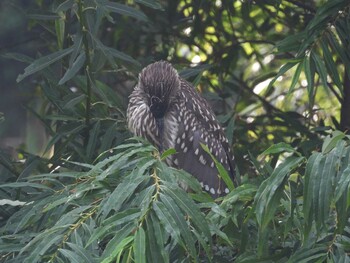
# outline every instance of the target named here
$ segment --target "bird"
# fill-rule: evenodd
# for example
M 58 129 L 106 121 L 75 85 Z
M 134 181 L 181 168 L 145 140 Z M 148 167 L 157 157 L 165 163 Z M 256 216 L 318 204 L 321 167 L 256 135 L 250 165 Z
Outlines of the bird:
M 166 162 L 169 166 L 184 170 L 196 178 L 200 183 L 203 189 L 215 198 L 223 196 L 229 193 L 228 188 L 219 174 L 213 159 L 203 148 L 201 144 L 206 145 L 211 153 L 224 167 L 234 182 L 235 180 L 235 166 L 234 157 L 227 138 L 208 102 L 196 91 L 192 84 L 180 77 L 176 69 L 168 61 L 157 61 L 143 68 L 138 77 L 138 82 L 129 97 L 129 102 L 127 110 L 127 124 L 130 131 L 136 136 L 145 138 L 161 152 L 173 147 L 177 152 L 167 157 Z

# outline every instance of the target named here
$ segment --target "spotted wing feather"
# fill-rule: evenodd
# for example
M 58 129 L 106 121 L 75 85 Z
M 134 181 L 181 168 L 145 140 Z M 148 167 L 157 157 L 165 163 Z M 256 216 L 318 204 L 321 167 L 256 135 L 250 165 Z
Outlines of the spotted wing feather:
M 204 151 L 201 144 L 207 145 L 210 151 L 218 161 L 222 163 L 225 168 L 233 179 L 234 175 L 233 158 L 226 138 L 222 129 L 218 123 L 213 112 L 207 102 L 195 92 L 193 87 L 187 82 L 182 79 L 180 92 L 178 94 L 178 103 L 175 104 L 178 112 L 178 136 L 175 143 L 175 148 L 177 152 L 173 159 L 174 165 L 185 170 L 196 177 L 201 183 L 204 189 L 212 194 L 214 197 L 219 196 L 228 192 L 227 186 L 220 177 L 212 159 L 209 154 Z

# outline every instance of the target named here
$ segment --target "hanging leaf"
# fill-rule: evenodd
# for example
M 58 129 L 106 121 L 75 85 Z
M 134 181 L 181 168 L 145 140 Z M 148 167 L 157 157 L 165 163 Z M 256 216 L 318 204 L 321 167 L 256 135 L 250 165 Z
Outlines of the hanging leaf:
M 137 231 L 136 232 L 133 246 L 134 250 L 134 255 L 135 263 L 146 263 L 146 249 L 145 244 L 146 246 L 146 241 L 145 232 L 142 227 L 139 227 Z

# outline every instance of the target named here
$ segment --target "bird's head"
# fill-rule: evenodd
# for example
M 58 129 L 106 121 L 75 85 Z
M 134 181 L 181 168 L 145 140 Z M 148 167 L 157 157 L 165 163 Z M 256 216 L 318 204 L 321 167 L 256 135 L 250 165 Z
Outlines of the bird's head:
M 180 79 L 178 74 L 171 64 L 165 61 L 160 61 L 149 65 L 143 69 L 139 76 L 139 87 L 146 95 L 148 104 L 152 113 L 157 118 L 163 118 L 170 104 L 175 97 L 179 89 L 180 85 Z

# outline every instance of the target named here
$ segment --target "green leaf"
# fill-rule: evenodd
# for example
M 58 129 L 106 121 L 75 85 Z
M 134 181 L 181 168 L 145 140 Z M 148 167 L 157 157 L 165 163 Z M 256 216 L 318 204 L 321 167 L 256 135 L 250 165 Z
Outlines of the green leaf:
M 327 136 L 324 140 L 324 142 L 322 146 L 322 153 L 325 154 L 330 152 L 337 144 L 340 140 L 344 139 L 346 135 L 343 132 L 339 131 L 334 131 L 332 134 Z
M 333 50 L 337 53 L 342 61 L 345 65 L 350 65 L 350 59 L 347 54 L 343 47 L 338 41 L 337 37 L 333 34 L 330 34 L 328 39 L 329 39 L 330 46 L 331 46 Z M 350 78 L 350 67 L 346 67 L 345 69 L 349 78 Z
M 160 158 L 162 159 L 160 160 L 164 160 L 169 156 L 170 156 L 174 154 L 176 154 L 176 150 L 174 148 L 170 148 L 168 149 L 162 153 Z
M 28 67 L 25 68 L 24 72 L 25 73 L 18 76 L 16 81 L 19 82 L 21 81 L 28 76 L 33 74 L 45 68 L 59 60 L 71 53 L 73 51 L 73 47 L 71 47 L 66 49 L 55 52 L 46 56 L 40 58 L 31 63 Z
M 30 14 L 26 16 L 30 19 L 39 20 L 55 20 L 60 18 L 60 16 L 54 13 L 51 13 L 47 11 L 46 12 L 45 14 L 39 14 L 41 13 L 35 14 Z
M 195 204 L 183 190 L 179 188 L 167 187 L 160 186 L 162 190 L 163 189 L 165 194 L 166 194 L 170 197 L 175 201 L 179 208 L 189 215 L 193 223 L 198 229 L 200 233 L 204 235 L 204 236 L 207 240 L 207 242 L 211 243 L 211 235 L 209 229 L 209 227 L 204 217 L 198 208 Z
M 93 154 L 97 152 L 96 149 L 96 145 L 98 144 L 99 138 L 100 133 L 101 125 L 100 121 L 98 120 L 90 131 L 89 135 L 90 135 L 87 146 L 86 150 L 86 154 L 87 160 L 90 160 L 92 158 Z
M 149 256 L 148 262 L 165 262 L 163 263 L 169 262 L 169 256 L 167 252 L 165 250 L 164 233 L 164 229 L 159 220 L 155 214 L 154 211 L 150 211 L 149 215 L 146 219 L 146 223 L 147 229 L 146 234 L 148 238 Z
M 307 86 L 308 92 L 309 100 L 313 105 L 314 95 L 314 81 L 315 71 L 313 62 L 311 62 L 311 60 L 310 56 L 308 56 L 304 58 L 303 65 L 307 81 Z
M 196 259 L 196 250 L 194 245 L 195 241 L 189 228 L 188 227 L 187 223 L 185 220 L 185 216 L 181 211 L 172 198 L 168 196 L 161 193 L 160 194 L 160 199 L 164 205 L 163 213 L 166 209 L 168 216 L 172 217 L 181 234 L 182 239 L 183 237 L 184 244 L 183 248 L 190 254 L 193 259 Z M 174 228 L 174 224 L 170 227 Z
M 230 191 L 231 191 L 234 189 L 234 185 L 232 180 L 228 173 L 221 163 L 213 156 L 209 149 L 207 145 L 200 143 L 202 148 L 204 149 L 204 151 L 208 153 L 214 162 L 219 174 L 223 180 Z
M 105 51 L 108 51 L 108 55 L 109 54 L 113 57 L 129 62 L 138 66 L 141 64 L 136 60 L 130 56 L 124 53 L 113 48 L 111 48 L 105 47 Z
M 265 229 L 270 221 L 273 219 L 279 200 L 283 191 L 284 184 L 283 183 L 288 174 L 301 163 L 305 159 L 302 157 L 298 157 L 290 156 L 273 171 L 269 178 L 268 178 L 260 185 L 256 194 L 255 199 L 256 214 L 257 220 L 262 229 Z
M 295 149 L 288 144 L 283 142 L 279 143 L 278 143 L 271 146 L 266 150 L 262 153 L 259 155 L 264 156 L 270 154 L 274 154 L 278 153 L 289 152 L 289 153 L 296 152 Z
M 207 64 L 203 64 L 205 65 L 201 65 L 191 68 L 187 68 L 180 71 L 179 70 L 179 74 L 182 78 L 186 79 L 189 79 L 191 77 L 201 75 L 204 71 L 209 69 L 213 67 L 212 66 Z
M 134 238 L 134 236 L 127 236 L 135 229 L 136 225 L 134 222 L 130 222 L 123 227 L 123 228 L 116 232 L 114 236 L 108 243 L 102 254 L 101 258 L 100 258 L 99 262 L 105 262 L 103 263 L 111 262 L 117 257 L 118 253 L 122 252 L 122 250 L 132 242 Z
M 58 85 L 62 85 L 76 75 L 83 66 L 86 58 L 85 53 L 82 52 L 76 59 L 71 66 L 71 67 L 68 68 L 64 75 L 60 80 L 58 84 Z
M 146 241 L 145 232 L 142 227 L 139 227 L 135 235 L 133 247 L 134 247 L 134 255 L 135 263 L 146 263 Z
M 115 67 L 116 66 L 114 61 L 111 60 L 113 57 L 119 59 L 129 62 L 137 66 L 139 66 L 140 65 L 138 61 L 134 59 L 130 56 L 113 48 L 108 47 L 103 44 L 100 40 L 94 37 L 92 37 L 95 43 L 96 43 L 97 49 L 101 51 L 108 60 L 113 67 Z
M 277 79 L 284 74 L 289 70 L 295 66 L 299 61 L 300 60 L 296 60 L 296 61 L 289 62 L 283 65 L 280 69 L 277 74 L 270 82 L 267 89 L 270 89 Z
M 105 201 L 101 204 L 101 208 L 99 214 L 101 214 L 106 217 L 111 210 L 118 211 L 122 206 L 125 201 L 126 200 L 132 195 L 137 187 L 143 182 L 149 180 L 149 176 L 135 176 L 135 173 L 139 171 L 136 170 L 134 171 L 133 172 L 133 176 L 129 175 L 123 182 L 118 185 L 116 189 L 112 192 L 108 198 L 104 200 Z
M 78 104 L 85 100 L 86 99 L 86 95 L 84 94 L 82 94 L 78 96 L 74 94 L 71 99 L 64 104 L 63 109 L 75 110 L 74 109 L 74 107 Z M 58 115 L 56 116 L 49 116 L 45 117 L 48 119 L 57 120 L 65 120 L 63 121 L 70 120 L 75 120 L 77 119 L 73 119 L 69 116 L 65 115 Z M 65 118 L 67 119 L 64 119 Z
M 130 7 L 129 6 L 113 2 L 107 1 L 102 1 L 103 6 L 109 11 L 123 15 L 129 16 L 133 17 L 142 21 L 146 21 L 148 20 L 146 15 L 142 12 L 134 8 Z
M 292 80 L 291 85 L 288 91 L 287 96 L 291 94 L 289 93 L 292 93 L 299 79 L 301 72 L 303 68 L 303 63 L 299 63 L 293 76 Z
M 58 47 L 60 50 L 64 47 L 63 46 L 65 35 L 65 17 L 63 13 L 64 12 L 59 12 L 60 18 L 55 20 L 55 25 L 56 35 Z
M 160 10 L 164 10 L 164 9 L 160 3 L 158 1 L 154 0 L 135 0 L 135 2 L 142 4 L 151 8 Z
M 159 221 L 164 227 L 167 233 L 178 243 L 183 246 L 185 246 L 184 245 L 181 238 L 181 232 L 179 228 L 181 226 L 176 224 L 175 218 L 173 218 L 171 214 L 163 203 L 158 201 L 154 201 L 156 202 L 153 202 L 153 208 L 159 220 Z M 188 231 L 187 228 L 186 231 Z
M 58 249 L 59 252 L 66 257 L 69 261 L 69 262 L 74 263 L 88 262 L 92 262 L 89 258 L 85 256 L 83 259 L 80 255 L 78 255 L 76 250 L 74 250 L 74 252 L 70 250 L 64 249 Z
M 118 254 L 121 254 L 128 246 L 133 241 L 134 237 L 132 236 L 125 238 L 119 242 L 118 242 L 110 255 L 106 258 L 105 257 L 101 263 L 107 263 L 114 262 L 114 259 L 117 258 Z M 117 262 L 119 262 L 118 260 Z
M 29 64 L 34 61 L 33 60 L 31 57 L 21 54 L 13 52 L 8 52 L 6 53 L 5 53 L 1 55 L 0 56 L 6 58 L 11 59 L 22 62 Z
M 320 262 L 326 262 L 324 261 L 327 257 L 327 248 L 326 246 L 321 244 L 316 246 L 312 248 L 308 247 L 299 249 L 291 256 L 287 262 L 288 263 L 299 263 Z
M 323 57 L 330 76 L 331 76 L 336 86 L 341 90 L 342 90 L 342 84 L 339 75 L 339 71 L 338 73 L 337 67 L 333 60 L 332 55 L 329 49 L 328 50 L 328 46 L 324 39 L 321 39 L 321 44 L 323 53 Z
M 102 225 L 96 228 L 92 233 L 88 241 L 87 242 L 85 247 L 91 245 L 94 241 L 98 240 L 102 240 L 112 233 L 114 233 L 115 229 L 121 225 L 132 222 L 136 223 L 138 218 L 140 217 L 140 213 L 139 209 L 135 209 L 131 208 L 121 212 L 117 213 L 114 215 L 104 220 L 103 219 Z
M 317 71 L 322 81 L 323 86 L 324 86 L 326 91 L 328 92 L 328 86 L 327 75 L 327 71 L 325 66 L 319 55 L 314 52 L 312 52 L 311 55 L 312 58 L 315 63 Z
M 26 263 L 39 262 L 42 255 L 45 255 L 48 250 L 54 245 L 61 241 L 64 236 L 63 234 L 59 234 L 51 235 L 47 234 L 42 236 L 42 240 L 38 243 L 34 249 L 29 250 L 30 252 L 29 256 L 25 259 L 24 263 Z
M 350 166 L 343 171 L 341 175 L 338 183 L 335 190 L 335 200 L 336 202 L 340 199 L 343 194 L 350 190 Z M 348 208 L 350 205 L 350 203 L 348 203 L 347 206 Z
M 56 13 L 60 12 L 64 12 L 73 7 L 73 6 L 75 2 L 74 0 L 67 0 L 63 2 L 64 3 L 59 4 L 55 10 Z
M 15 183 L 10 183 L 0 184 L 0 188 L 18 188 L 27 187 L 39 189 L 46 190 L 54 191 L 54 190 L 47 186 L 43 184 L 39 184 L 26 182 L 13 182 Z

